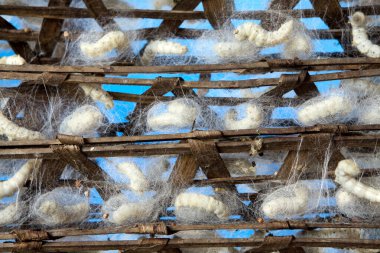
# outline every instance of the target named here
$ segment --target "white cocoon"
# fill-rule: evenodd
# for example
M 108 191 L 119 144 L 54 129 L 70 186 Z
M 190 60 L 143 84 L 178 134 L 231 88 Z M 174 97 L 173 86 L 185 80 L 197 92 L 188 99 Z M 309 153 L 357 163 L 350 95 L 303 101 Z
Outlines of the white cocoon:
M 262 109 L 258 104 L 252 103 L 246 103 L 239 105 L 244 107 L 245 115 L 241 120 L 237 119 L 238 114 L 235 109 L 230 109 L 226 114 L 224 118 L 225 129 L 229 130 L 248 129 L 253 129 L 259 127 L 262 123 L 264 119 L 264 113 Z
M 293 20 L 290 20 L 281 25 L 281 27 L 276 31 L 270 32 L 266 30 L 259 25 L 254 23 L 248 22 L 241 25 L 234 31 L 235 37 L 237 39 L 240 41 L 247 40 L 253 43 L 259 47 L 269 47 L 284 43 L 288 40 L 291 39 L 291 35 L 295 24 Z
M 101 38 L 97 41 L 92 43 L 88 42 L 81 42 L 80 44 L 80 48 L 83 54 L 88 57 L 93 58 L 100 57 L 115 49 L 120 49 L 124 48 L 128 46 L 128 41 L 123 32 L 119 31 L 111 31 L 106 34 Z
M 82 89 L 84 91 L 85 95 L 90 97 L 92 100 L 97 101 L 104 103 L 104 104 L 107 109 L 111 109 L 114 107 L 114 103 L 113 99 L 110 94 L 106 91 L 102 89 L 101 84 L 86 84 L 82 83 L 84 84 L 79 84 L 79 85 Z
M 32 160 L 28 160 L 11 178 L 5 181 L 0 182 L 0 199 L 4 197 L 6 197 L 14 195 L 18 190 L 22 188 L 34 169 L 38 169 L 40 166 L 42 161 L 39 159 L 36 159 Z
M 130 187 L 132 191 L 139 193 L 146 191 L 149 189 L 149 183 L 145 176 L 140 169 L 135 163 L 131 162 L 125 162 L 117 165 L 118 171 L 125 175 L 129 178 L 130 182 L 129 188 Z
M 366 185 L 360 182 L 356 178 L 360 173 L 360 169 L 354 161 L 350 159 L 346 159 L 339 162 L 337 167 L 335 171 L 335 182 L 341 185 L 341 186 L 345 191 L 354 195 L 360 198 L 366 199 L 372 202 L 380 202 L 380 190 L 374 188 Z
M 70 188 L 63 187 L 61 188 L 57 188 L 50 192 L 44 194 L 38 197 L 33 206 L 33 214 L 37 217 L 41 224 L 51 226 L 71 224 L 75 223 L 79 223 L 86 219 L 90 210 L 90 206 L 88 200 L 85 196 L 78 193 Z
M 5 56 L 0 58 L 0 64 L 11 65 L 22 65 L 26 64 L 26 62 L 24 58 L 23 58 L 19 55 L 13 55 L 11 56 Z
M 78 108 L 65 118 L 63 120 L 59 127 L 59 133 L 64 134 L 81 136 L 86 135 L 94 134 L 103 123 L 103 115 L 97 107 L 90 105 L 85 105 Z
M 39 132 L 30 130 L 23 127 L 21 127 L 11 121 L 5 116 L 0 112 L 0 134 L 7 136 L 8 140 L 12 141 L 13 140 L 30 140 L 41 139 L 45 139 L 45 136 Z
M 352 26 L 352 43 L 358 50 L 358 51 L 367 56 L 373 58 L 379 58 L 380 56 L 380 46 L 377 45 L 372 43 L 369 39 L 367 33 L 366 22 L 367 24 L 366 16 L 361 12 L 355 12 L 352 16 L 350 22 Z
M 353 111 L 354 107 L 353 101 L 347 96 L 339 94 L 332 94 L 325 97 L 318 97 L 311 99 L 302 105 L 301 104 L 300 108 L 297 113 L 297 117 L 300 123 L 308 126 L 316 124 L 331 123 L 335 121 L 342 121 Z
M 231 42 L 220 42 L 215 44 L 214 46 L 214 50 L 217 55 L 222 58 L 244 58 L 248 56 L 251 56 L 259 51 L 248 42 L 242 41 L 233 41 Z
M 147 116 L 147 126 L 154 131 L 166 130 L 167 128 L 173 129 L 190 128 L 195 121 L 200 111 L 199 105 L 191 100 L 182 98 L 180 99 L 176 99 L 172 101 L 166 102 L 162 102 L 158 103 L 149 109 Z M 166 106 L 166 111 L 162 112 L 162 108 Z
M 292 184 L 281 188 L 273 192 L 267 196 L 264 200 L 261 208 L 264 214 L 268 217 L 272 219 L 285 219 L 296 215 L 300 215 L 304 214 L 307 210 L 309 201 L 309 188 L 302 184 Z
M 176 211 L 183 207 L 194 208 L 198 208 L 204 210 L 204 212 L 211 213 L 215 214 L 219 219 L 224 220 L 228 219 L 229 215 L 229 208 L 222 202 L 216 199 L 211 196 L 195 193 L 181 193 L 176 197 L 174 206 L 175 204 Z
M 187 47 L 175 42 L 168 41 L 164 40 L 155 40 L 157 41 L 152 41 L 147 45 L 145 49 L 142 57 L 141 60 L 144 65 L 148 65 L 152 62 L 156 55 L 183 55 L 187 53 L 188 49 Z
M 18 221 L 21 217 L 24 211 L 23 204 L 20 202 L 16 202 L 18 203 L 13 203 L 6 206 L 0 210 L 0 224 L 1 226 L 8 225 L 12 224 Z

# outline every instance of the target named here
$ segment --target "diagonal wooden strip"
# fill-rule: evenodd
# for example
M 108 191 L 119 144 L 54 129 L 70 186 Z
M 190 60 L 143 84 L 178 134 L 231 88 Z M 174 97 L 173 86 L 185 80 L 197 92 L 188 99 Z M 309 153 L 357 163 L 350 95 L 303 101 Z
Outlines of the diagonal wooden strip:
M 184 81 L 179 78 L 167 78 L 157 77 L 150 88 L 141 95 L 146 96 L 162 96 L 179 86 L 182 81 Z M 124 133 L 130 134 L 133 127 L 139 120 L 142 120 L 138 117 L 141 115 L 145 109 L 149 107 L 153 102 L 153 101 L 150 103 L 137 103 L 133 112 L 128 115 L 126 119 L 130 121 L 128 129 L 127 127 Z M 143 124 L 138 131 L 141 134 L 145 127 L 145 124 Z
M 80 146 L 76 145 L 65 144 L 63 145 L 52 145 L 51 148 L 62 160 L 73 167 L 90 180 L 95 181 L 112 181 L 112 179 L 106 175 L 102 169 L 94 162 L 88 159 L 86 155 L 81 151 Z M 96 186 L 95 188 L 104 200 L 108 199 L 110 195 L 104 188 Z M 78 139 L 74 136 L 72 140 L 68 142 L 74 142 Z M 66 137 L 59 140 L 61 141 L 67 140 Z
M 43 20 L 38 40 L 39 43 L 36 43 L 36 51 L 40 53 L 37 54 L 40 56 L 50 57 L 52 54 L 55 47 L 57 43 L 60 39 L 61 34 L 61 30 L 64 20 L 62 19 L 43 19 Z M 50 0 L 48 6 L 51 7 L 68 7 L 73 0 Z
M 230 19 L 233 13 L 234 7 L 234 1 L 232 0 L 202 0 L 205 15 L 214 29 L 221 29 L 224 25 L 227 27 L 232 27 L 232 24 Z
M 183 22 L 183 20 L 164 20 L 160 25 L 157 30 L 157 34 L 158 34 L 163 37 L 164 37 L 169 34 L 176 34 L 179 28 Z M 173 9 L 173 11 L 180 10 L 187 11 L 191 11 L 197 7 L 201 1 L 202 0 L 180 0 Z
M 34 55 L 34 53 L 27 42 L 19 41 L 17 42 L 8 42 L 10 46 L 15 53 L 20 55 L 22 57 L 28 62 L 29 62 L 33 59 Z M 2 17 L 0 15 L 0 28 L 2 28 L 12 30 L 17 30 L 16 28 Z
M 195 176 L 199 166 L 197 162 L 194 158 L 193 155 L 180 155 L 177 159 L 177 160 L 174 167 L 169 179 L 170 184 L 176 189 L 180 189 L 185 188 L 191 185 Z
M 102 0 L 83 0 L 84 3 L 100 26 L 104 28 L 104 27 L 111 26 L 117 27 L 116 23 L 112 18 L 108 17 L 108 11 Z
M 216 147 L 215 142 L 211 141 L 206 141 L 191 139 L 187 140 L 189 141 L 191 151 L 195 158 L 198 163 L 207 177 L 208 178 L 213 179 L 211 178 L 229 177 L 231 176 L 227 168 Z

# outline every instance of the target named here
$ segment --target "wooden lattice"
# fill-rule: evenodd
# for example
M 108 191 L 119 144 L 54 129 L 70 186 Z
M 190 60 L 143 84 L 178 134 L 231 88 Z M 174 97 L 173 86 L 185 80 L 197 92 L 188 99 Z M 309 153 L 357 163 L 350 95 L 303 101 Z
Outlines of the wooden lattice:
M 296 105 L 308 98 L 316 96 L 319 92 L 314 82 L 380 76 L 380 59 L 363 58 L 352 46 L 348 16 L 357 9 L 368 15 L 379 15 L 380 6 L 342 8 L 337 0 L 311 0 L 314 9 L 293 10 L 299 1 L 273 0 L 267 11 L 235 11 L 233 0 L 180 0 L 171 11 L 145 10 L 108 10 L 101 0 L 83 0 L 87 8 L 71 8 L 69 0 L 50 0 L 48 7 L 14 6 L 0 5 L 0 15 L 43 18 L 41 31 L 19 30 L 0 16 L 0 39 L 8 41 L 13 51 L 27 60 L 28 64 L 21 66 L 0 65 L 0 78 L 6 80 L 23 80 L 19 87 L 3 90 L 10 93 L 29 94 L 31 87 L 40 87 L 36 94 L 46 99 L 46 90 L 59 89 L 68 97 L 74 95 L 69 92 L 79 83 L 134 85 L 151 86 L 142 96 L 120 92 L 109 92 L 116 101 L 136 102 L 136 110 L 128 116 L 128 123 L 116 123 L 107 128 L 107 136 L 96 138 L 84 138 L 76 136 L 59 136 L 52 140 L 0 142 L 0 159 L 28 159 L 37 157 L 44 159 L 42 181 L 49 181 L 49 186 L 65 185 L 95 187 L 104 199 L 110 197 L 101 189 L 110 179 L 106 178 L 97 164 L 87 158 L 130 156 L 177 155 L 178 159 L 169 180 L 179 187 L 194 185 L 201 186 L 208 185 L 235 189 L 234 185 L 247 183 L 264 182 L 285 183 L 289 176 L 295 156 L 326 149 L 327 142 L 334 146 L 327 177 L 332 179 L 337 162 L 343 157 L 338 150 L 343 147 L 376 148 L 380 135 L 361 132 L 380 130 L 380 125 L 319 125 L 311 127 L 301 127 L 291 120 L 277 120 L 284 127 L 228 131 L 206 131 L 161 135 L 131 135 L 131 128 L 138 111 L 158 100 L 166 101 L 182 95 L 197 96 L 192 89 L 236 89 L 269 86 L 276 87 L 262 96 L 276 97 L 276 106 Z M 242 19 L 260 19 L 267 29 L 276 29 L 266 20 L 277 12 L 297 18 L 321 17 L 330 29 L 311 31 L 321 39 L 336 38 L 344 49 L 343 53 L 317 54 L 329 57 L 304 60 L 294 59 L 276 59 L 276 54 L 260 61 L 235 64 L 227 64 L 172 66 L 138 66 L 134 58 L 116 62 L 109 66 L 58 66 L 59 58 L 52 58 L 53 51 L 66 40 L 75 40 L 79 35 L 74 32 L 62 30 L 63 20 L 73 18 L 94 18 L 101 27 L 115 24 L 114 17 L 164 19 L 158 27 L 138 30 L 142 39 L 164 38 L 168 37 L 194 39 L 202 35 L 204 31 L 180 28 L 184 20 L 207 19 L 215 30 L 229 24 L 229 18 L 235 15 Z M 154 235 L 170 235 L 178 231 L 195 230 L 239 229 L 279 230 L 296 229 L 312 230 L 318 228 L 380 228 L 380 223 L 376 222 L 348 220 L 338 216 L 326 221 L 273 221 L 265 222 L 259 217 L 246 217 L 238 222 L 190 225 L 167 222 L 120 227 L 102 227 L 102 224 L 89 223 L 87 229 L 67 228 L 38 231 L 31 224 L 25 223 L 20 230 L 12 231 L 7 227 L 1 228 L 0 239 L 13 241 L 0 245 L 0 251 L 73 252 L 80 250 L 119 250 L 123 252 L 179 252 L 182 247 L 225 247 L 239 246 L 253 247 L 245 252 L 303 252 L 301 247 L 368 248 L 380 248 L 380 240 L 369 240 L 345 238 L 304 238 L 268 236 L 264 238 L 234 239 L 180 239 L 154 238 Z M 261 152 L 272 151 L 290 151 L 276 175 L 231 177 L 219 153 L 248 153 L 258 139 L 262 140 Z M 66 236 L 113 234 L 122 233 L 152 234 L 152 238 L 129 241 L 108 241 L 86 242 L 82 241 L 58 242 L 53 241 Z M 253 79 L 238 81 L 210 80 L 211 73 L 231 72 L 240 74 L 282 72 L 280 78 Z M 191 73 L 200 74 L 199 81 L 185 81 L 180 78 L 133 79 L 126 76 L 131 73 Z M 72 165 L 91 181 L 59 181 L 59 175 L 67 164 Z M 243 98 L 203 97 L 205 103 L 213 105 L 235 105 L 250 99 Z M 207 179 L 193 180 L 198 166 L 205 170 Z M 238 194 L 241 199 L 254 202 L 258 194 Z M 284 94 L 294 90 L 297 96 L 293 98 L 283 98 Z M 372 175 L 378 168 L 364 170 L 364 176 Z M 375 41 L 379 30 L 377 27 L 370 31 Z M 202 2 L 205 11 L 193 11 Z M 30 48 L 29 41 L 38 41 L 35 48 Z M 172 91 L 175 97 L 163 96 Z M 27 126 L 28 118 L 19 121 Z M 310 180 L 318 175 L 307 175 Z M 35 187 L 30 181 L 26 186 Z M 124 136 L 115 136 L 118 131 Z M 93 206 L 94 210 L 99 210 L 99 206 Z M 163 141 L 177 141 L 169 143 Z

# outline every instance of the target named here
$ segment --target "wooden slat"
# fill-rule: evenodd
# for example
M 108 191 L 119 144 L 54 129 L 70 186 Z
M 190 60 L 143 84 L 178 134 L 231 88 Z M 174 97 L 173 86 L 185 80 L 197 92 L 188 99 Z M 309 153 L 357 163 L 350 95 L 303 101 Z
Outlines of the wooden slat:
M 333 29 L 340 28 L 344 28 L 348 26 L 348 17 L 349 13 L 344 12 L 340 5 L 339 0 L 311 0 L 311 2 L 317 15 L 327 24 L 329 28 Z M 356 51 L 348 42 L 351 40 L 343 32 L 341 35 L 336 37 L 340 42 L 340 43 L 347 53 L 352 51 Z
M 171 34 L 176 34 L 180 26 L 183 22 L 183 20 L 164 20 L 160 25 L 157 32 L 161 35 L 159 36 L 165 37 L 167 33 L 168 34 L 173 33 Z M 202 1 L 200 0 L 181 0 L 174 6 L 173 11 L 191 11 L 198 6 L 198 4 Z
M 34 54 L 27 42 L 23 42 L 19 41 L 20 42 L 9 42 L 9 44 L 12 49 L 15 53 L 20 55 L 22 57 L 28 62 L 30 62 L 34 56 Z M 16 28 L 2 17 L 0 15 L 0 28 L 2 28 L 12 30 L 16 30 Z
M 223 24 L 226 27 L 232 27 L 232 24 L 230 19 L 233 13 L 234 7 L 234 1 L 232 0 L 202 0 L 205 15 L 214 29 L 218 29 L 222 28 Z
M 277 10 L 280 13 L 282 12 L 278 10 L 290 10 L 294 8 L 299 2 L 301 0 L 272 0 L 270 2 L 268 10 L 274 12 L 275 14 Z M 277 19 L 275 21 L 277 22 L 272 22 L 272 19 L 268 18 L 266 18 L 261 21 L 261 25 L 266 29 L 271 30 L 277 30 L 286 19 L 287 18 L 281 15 L 278 15 Z
M 51 57 L 51 56 L 56 45 L 60 38 L 62 25 L 64 20 L 60 19 L 44 19 L 41 28 L 38 40 L 40 42 L 36 44 L 36 51 L 39 51 L 39 56 Z M 51 7 L 68 7 L 72 0 L 50 0 L 48 6 Z
M 108 12 L 108 11 L 102 0 L 83 0 L 83 1 L 89 10 L 92 15 L 101 27 L 113 26 L 117 27 L 117 25 L 115 21 L 111 18 L 107 16 Z

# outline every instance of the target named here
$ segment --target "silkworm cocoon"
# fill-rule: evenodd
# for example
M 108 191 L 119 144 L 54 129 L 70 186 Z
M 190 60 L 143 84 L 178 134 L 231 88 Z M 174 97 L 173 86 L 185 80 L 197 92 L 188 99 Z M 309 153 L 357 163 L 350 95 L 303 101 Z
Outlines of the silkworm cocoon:
M 13 55 L 11 56 L 5 56 L 0 58 L 0 64 L 11 65 L 22 65 L 26 64 L 26 61 L 19 55 Z
M 284 50 L 283 54 L 285 58 L 291 59 L 298 58 L 303 59 L 308 58 L 311 54 L 313 50 L 313 45 L 311 39 L 305 34 L 298 32 L 294 34 L 293 34 L 291 38 L 285 43 Z
M 360 218 L 367 219 L 376 218 L 380 217 L 380 203 L 375 202 L 371 202 L 366 199 L 360 198 L 348 192 L 343 189 L 339 189 L 336 193 L 335 197 L 337 206 L 340 212 L 351 218 Z
M 83 136 L 81 135 L 89 135 L 95 133 L 100 126 L 102 125 L 103 121 L 103 115 L 97 107 L 90 105 L 85 105 L 78 108 L 65 118 L 63 120 L 59 127 L 59 132 L 63 134 Z
M 340 86 L 343 89 L 348 92 L 352 93 L 356 96 L 360 98 L 361 98 L 374 95 L 380 95 L 380 85 L 375 84 L 374 82 L 369 79 L 359 78 L 355 79 L 352 79 L 342 80 Z
M 320 123 L 332 123 L 343 119 L 349 115 L 353 110 L 353 101 L 348 96 L 337 94 L 333 94 L 326 97 L 319 97 L 311 99 L 302 105 L 301 104 L 300 108 L 297 113 L 297 117 L 300 122 L 305 125 L 312 125 Z
M 134 224 L 133 223 L 154 221 L 157 217 L 158 213 L 157 208 L 155 208 L 155 201 L 151 199 L 138 202 L 130 202 L 124 194 L 119 194 L 109 198 L 104 204 L 102 208 L 103 214 L 106 214 L 106 220 L 112 223 L 119 225 Z
M 170 7 L 174 7 L 176 5 L 175 0 L 154 0 L 153 4 L 155 9 L 159 10 L 166 6 Z
M 373 58 L 379 58 L 380 56 L 380 46 L 375 44 L 370 41 L 367 34 L 366 23 L 367 23 L 366 16 L 361 12 L 355 12 L 352 17 L 350 21 L 350 22 L 352 26 L 352 37 L 353 35 L 352 43 L 358 50 L 358 51 L 367 56 Z
M 128 41 L 123 32 L 119 31 L 111 31 L 105 35 L 97 41 L 93 43 L 85 42 L 81 42 L 80 47 L 81 50 L 84 55 L 88 57 L 93 58 L 100 57 L 111 51 L 115 49 L 121 49 L 127 46 L 128 42 Z
M 22 214 L 24 211 L 23 204 L 20 202 L 16 203 L 13 203 L 6 206 L 2 209 L 0 211 L 0 224 L 1 226 L 8 225 L 12 224 L 16 222 L 21 218 Z
M 131 162 L 125 162 L 117 165 L 118 171 L 119 171 L 128 177 L 130 181 L 130 185 L 129 185 L 132 190 L 136 192 L 140 192 L 140 193 L 149 189 L 149 183 L 145 176 L 140 169 L 135 163 Z
M 59 225 L 77 223 L 83 221 L 87 216 L 89 211 L 89 207 L 88 203 L 79 203 L 75 205 L 67 206 L 61 206 L 56 202 L 49 200 L 42 202 L 38 210 L 39 214 L 47 217 L 41 223 L 48 225 Z
M 81 195 L 69 188 L 57 188 L 52 191 L 44 194 L 39 197 L 35 202 L 33 206 L 33 213 L 38 219 L 40 223 L 48 226 L 63 225 L 77 223 L 84 221 L 88 215 L 90 208 L 87 198 L 83 195 Z
M 242 155 L 222 155 L 223 160 L 227 168 L 231 174 L 236 175 L 246 175 L 255 176 L 256 174 L 256 168 L 249 160 L 249 156 L 248 154 L 244 154 Z
M 241 104 L 244 108 L 245 112 L 245 116 L 241 120 L 237 119 L 238 114 L 235 109 L 230 109 L 226 114 L 224 118 L 225 129 L 231 130 L 246 129 L 250 129 L 259 127 L 262 123 L 264 119 L 264 113 L 262 109 L 259 105 L 252 103 Z
M 187 47 L 175 42 L 168 41 L 164 40 L 157 40 L 149 43 L 145 49 L 142 57 L 141 60 L 144 65 L 147 65 L 151 63 L 156 55 L 183 55 L 187 53 L 188 49 Z
M 361 105 L 359 110 L 358 117 L 358 122 L 362 124 L 380 124 L 380 97 L 378 96 L 373 98 L 363 101 L 363 105 Z
M 176 215 L 178 215 L 178 209 L 185 208 L 194 208 L 199 209 L 207 213 L 211 213 L 217 216 L 219 219 L 224 220 L 228 219 L 229 215 L 229 208 L 221 201 L 217 200 L 211 196 L 195 193 L 181 193 L 176 197 L 175 201 Z
M 5 116 L 0 112 L 0 134 L 7 136 L 8 140 L 30 140 L 41 139 L 45 139 L 45 136 L 39 132 L 30 130 L 23 127 L 21 127 L 11 121 Z
M 101 84 L 79 84 L 79 85 L 84 92 L 86 96 L 88 96 L 95 101 L 98 101 L 104 103 L 105 107 L 108 109 L 110 109 L 114 107 L 114 103 L 113 99 L 110 94 L 106 91 L 102 89 Z
M 30 160 L 25 163 L 11 178 L 5 181 L 0 182 L 0 199 L 4 197 L 12 196 L 13 195 L 21 188 L 22 188 L 25 183 L 30 176 L 32 172 L 35 168 L 39 168 L 41 164 L 41 160 L 37 159 L 33 159 L 35 160 Z
M 293 184 L 281 188 L 275 191 L 269 195 L 265 198 L 261 207 L 264 214 L 268 217 L 272 219 L 285 218 L 291 217 L 297 215 L 302 215 L 307 211 L 309 199 L 309 189 L 305 185 L 301 184 Z
M 294 25 L 294 20 L 290 20 L 281 25 L 281 27 L 276 31 L 269 32 L 257 24 L 248 22 L 241 25 L 234 31 L 235 37 L 237 39 L 240 41 L 247 40 L 253 43 L 259 47 L 269 47 L 284 43 L 291 38 L 291 35 L 293 31 Z
M 335 181 L 346 191 L 360 198 L 366 199 L 372 202 L 380 202 L 380 191 L 372 187 L 366 185 L 360 182 L 355 178 L 360 174 L 360 170 L 356 163 L 353 160 L 347 159 L 339 162 L 337 167 L 335 171 Z
M 249 43 L 242 41 L 235 41 L 231 42 L 222 42 L 215 44 L 214 49 L 214 50 L 219 57 L 224 58 L 244 58 L 250 56 L 253 54 L 257 53 L 257 50 Z
M 164 103 L 159 103 L 155 105 L 148 111 L 147 118 L 147 126 L 154 131 L 165 130 L 169 128 L 173 129 L 190 128 L 195 121 L 200 111 L 199 107 L 196 103 L 191 100 L 185 99 L 177 99 Z M 166 112 L 159 111 L 166 106 Z

